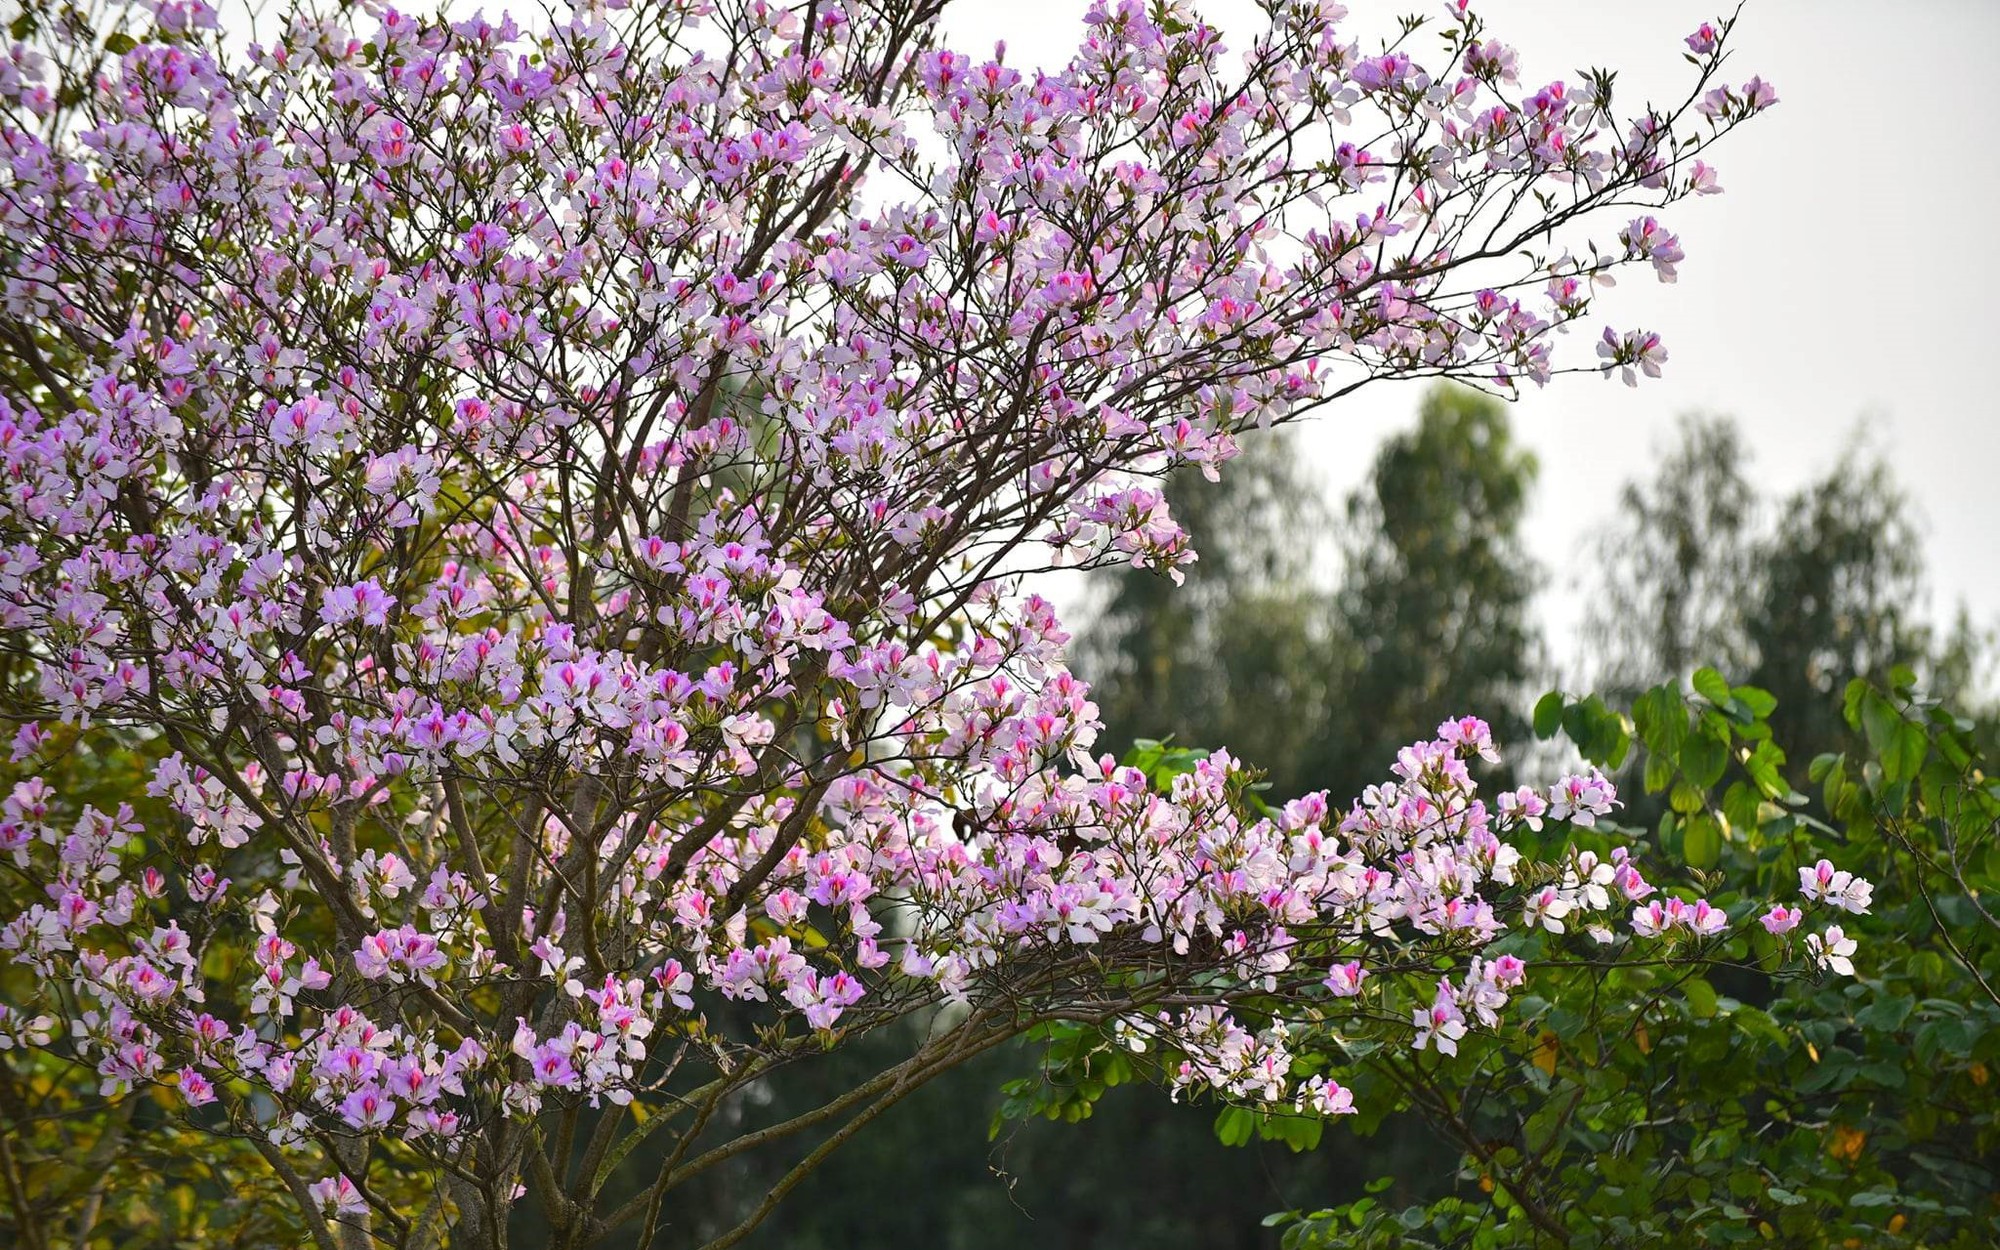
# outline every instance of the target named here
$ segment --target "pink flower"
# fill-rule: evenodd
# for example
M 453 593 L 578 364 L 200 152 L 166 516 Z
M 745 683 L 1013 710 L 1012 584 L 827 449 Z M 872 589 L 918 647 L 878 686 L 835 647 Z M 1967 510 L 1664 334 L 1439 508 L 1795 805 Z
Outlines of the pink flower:
M 1531 830 L 1538 831 L 1542 828 L 1542 817 L 1547 813 L 1549 805 L 1546 799 L 1532 789 L 1524 786 L 1512 791 L 1500 793 L 1496 799 L 1496 808 L 1502 819 L 1518 821 Z
M 1439 725 L 1436 732 L 1439 739 L 1456 746 L 1463 755 L 1476 756 L 1489 763 L 1498 762 L 1499 756 L 1489 727 L 1485 721 L 1475 717 L 1466 717 L 1455 720 L 1448 720 Z
M 810 900 L 795 890 L 785 887 L 773 893 L 765 902 L 766 913 L 781 925 L 791 925 L 805 918 L 807 914 Z
M 318 1206 L 322 1215 L 335 1219 L 365 1214 L 369 1208 L 350 1179 L 343 1174 L 312 1183 L 307 1190 Z
M 1390 53 L 1357 61 L 1350 71 L 1351 80 L 1365 91 L 1375 92 L 1407 87 L 1420 92 L 1429 85 L 1430 79 L 1406 54 Z
M 1630 331 L 1621 336 L 1607 326 L 1597 350 L 1602 361 L 1601 370 L 1608 378 L 1615 369 L 1628 386 L 1636 386 L 1638 372 L 1652 378 L 1660 377 L 1667 353 L 1658 335 L 1648 331 Z
M 1561 780 L 1550 792 L 1548 814 L 1551 819 L 1568 820 L 1574 824 L 1587 827 L 1594 826 L 1596 817 L 1608 814 L 1619 805 L 1616 787 L 1600 773 L 1593 769 L 1589 774 L 1569 776 Z
M 1760 922 L 1772 935 L 1781 935 L 1797 927 L 1803 916 L 1803 912 L 1797 908 L 1787 908 L 1781 904 L 1776 904 L 1764 915 L 1760 918 Z
M 181 1094 L 189 1107 L 196 1107 L 215 1102 L 217 1096 L 211 1082 L 199 1071 L 191 1067 L 183 1067 L 178 1074 L 178 1086 Z
M 1552 933 L 1563 933 L 1565 929 L 1564 919 L 1573 909 L 1575 903 L 1554 886 L 1547 886 L 1530 895 L 1524 909 L 1523 924 L 1530 928 L 1541 927 Z
M 670 959 L 652 974 L 654 981 L 672 1004 L 683 1010 L 692 1010 L 694 1004 L 689 992 L 693 988 L 694 976 L 684 969 L 678 960 Z
M 1323 983 L 1333 996 L 1342 998 L 1355 996 L 1360 993 L 1362 982 L 1368 974 L 1357 960 L 1333 965 Z
M 1351 1091 L 1326 1077 L 1316 1074 L 1301 1089 L 1297 1099 L 1298 1110 L 1324 1116 L 1356 1114 Z
M 1412 1014 L 1417 1033 L 1412 1047 L 1419 1051 L 1434 1043 L 1439 1053 L 1450 1056 L 1456 1055 L 1458 1042 L 1467 1032 L 1463 1017 L 1448 983 L 1440 982 L 1433 1004 L 1429 1009 L 1417 1008 Z
M 1846 871 L 1838 870 L 1827 859 L 1820 859 L 1812 868 L 1802 867 L 1798 870 L 1801 894 L 1810 901 L 1822 901 L 1832 906 L 1857 914 L 1866 914 L 1872 901 L 1872 884 Z
M 1705 900 L 1697 900 L 1688 910 L 1686 923 L 1693 932 L 1701 936 L 1711 936 L 1723 932 L 1728 926 L 1728 917 L 1724 911 L 1714 907 Z
M 1634 259 L 1642 258 L 1650 260 L 1660 281 L 1664 283 L 1673 283 L 1678 276 L 1674 265 L 1685 257 L 1677 237 L 1664 229 L 1652 216 L 1634 219 L 1621 233 L 1620 239 L 1626 246 L 1626 257 Z
M 335 625 L 357 620 L 364 625 L 378 627 L 386 624 L 389 611 L 395 602 L 372 578 L 353 585 L 328 590 L 321 604 L 320 617 L 325 623 Z
M 1643 937 L 1654 937 L 1664 933 L 1673 923 L 1664 904 L 1660 901 L 1634 908 L 1631 920 L 1631 925 L 1636 935 Z
M 1685 42 L 1690 51 L 1697 56 L 1709 56 L 1719 47 L 1720 35 L 1712 23 L 1704 22 L 1693 33 L 1686 37 Z
M 348 1094 L 341 1104 L 341 1115 L 351 1127 L 365 1131 L 386 1127 L 395 1117 L 396 1101 L 376 1086 L 364 1085 Z
M 1468 46 L 1463 59 L 1465 72 L 1476 77 L 1511 82 L 1517 81 L 1517 55 L 1514 49 L 1496 40 L 1488 40 L 1473 43 Z
M 1622 861 L 1617 863 L 1613 876 L 1613 883 L 1627 901 L 1640 901 L 1655 892 L 1655 887 L 1647 881 L 1633 864 Z

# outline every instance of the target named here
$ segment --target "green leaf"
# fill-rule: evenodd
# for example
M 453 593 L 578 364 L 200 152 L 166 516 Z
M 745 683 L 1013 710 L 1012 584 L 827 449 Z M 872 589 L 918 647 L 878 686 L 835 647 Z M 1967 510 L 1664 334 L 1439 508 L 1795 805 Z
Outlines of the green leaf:
M 1790 789 L 1781 772 L 1785 754 L 1775 744 L 1767 740 L 1759 743 L 1745 764 L 1745 768 L 1754 783 L 1765 798 L 1776 799 L 1788 793 Z
M 1245 1145 L 1251 1141 L 1256 1132 L 1256 1114 L 1245 1108 L 1232 1106 L 1223 1109 L 1216 1119 L 1214 1130 L 1219 1141 L 1224 1145 L 1236 1147 Z
M 1673 761 L 1663 754 L 1654 752 L 1647 754 L 1642 778 L 1645 791 L 1650 794 L 1655 794 L 1666 788 L 1673 780 Z
M 1705 801 L 1703 792 L 1684 780 L 1675 782 L 1669 795 L 1669 805 L 1674 812 L 1685 815 L 1700 811 Z
M 1774 695 L 1760 688 L 1748 685 L 1733 687 L 1732 696 L 1747 706 L 1755 717 L 1760 720 L 1768 718 L 1776 708 L 1778 701 Z
M 1714 736 L 1704 725 L 1704 731 L 1692 734 L 1682 748 L 1681 767 L 1689 783 L 1699 789 L 1706 790 L 1720 780 L 1726 767 L 1728 755 L 1727 740 Z
M 1928 739 L 1920 726 L 1903 720 L 1895 730 L 1888 750 L 1883 755 L 1884 776 L 1891 783 L 1914 778 L 1921 769 L 1923 760 L 1928 751 Z
M 1843 696 L 1843 708 L 1844 718 L 1850 726 L 1857 729 L 1861 728 L 1861 702 L 1871 690 L 1865 679 L 1856 678 L 1848 683 Z
M 1716 670 L 1710 667 L 1701 667 L 1695 672 L 1692 679 L 1694 690 L 1711 703 L 1719 707 L 1726 706 L 1731 696 L 1731 687 L 1725 678 Z
M 1893 706 L 1873 690 L 1864 688 L 1860 701 L 1861 725 L 1872 749 L 1879 753 L 1888 751 L 1898 727 L 1902 719 Z
M 1683 846 L 1685 858 L 1692 867 L 1707 869 L 1714 866 L 1719 860 L 1722 840 L 1720 829 L 1713 817 L 1705 813 L 1696 813 L 1686 820 Z
M 1629 723 L 1623 715 L 1609 708 L 1599 696 L 1593 695 L 1563 708 L 1560 725 L 1585 758 L 1603 767 L 1615 769 L 1621 765 L 1631 745 Z
M 137 40 L 127 32 L 119 31 L 112 34 L 106 38 L 104 45 L 106 51 L 114 55 L 121 56 L 133 50 L 137 45 Z
M 1538 738 L 1545 740 L 1552 738 L 1561 727 L 1564 704 L 1563 695 L 1558 691 L 1551 691 L 1544 695 L 1536 704 L 1533 711 L 1533 729 Z
M 1633 706 L 1633 718 L 1642 739 L 1651 751 L 1672 761 L 1676 757 L 1687 732 L 1688 719 L 1687 711 L 1677 686 L 1659 684 L 1642 694 Z
M 1707 980 L 1697 977 L 1686 981 L 1682 986 L 1682 991 L 1688 1001 L 1690 1009 L 1697 1018 L 1705 1019 L 1712 1018 L 1717 1012 L 1719 1004 L 1719 994 Z
M 1722 805 L 1723 814 L 1732 826 L 1739 830 L 1752 830 L 1759 822 L 1759 799 L 1757 793 L 1742 782 L 1738 781 L 1731 784 L 1726 790 Z

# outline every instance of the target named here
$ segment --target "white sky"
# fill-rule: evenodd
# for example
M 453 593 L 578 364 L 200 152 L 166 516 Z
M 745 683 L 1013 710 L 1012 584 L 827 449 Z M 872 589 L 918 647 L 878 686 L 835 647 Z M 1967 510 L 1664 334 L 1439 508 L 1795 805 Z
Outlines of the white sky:
M 1620 483 L 1649 472 L 1680 412 L 1730 412 L 1744 427 L 1767 496 L 1798 486 L 1831 465 L 1864 416 L 1916 503 L 1939 614 L 1963 600 L 1983 624 L 1999 624 L 2000 406 L 1978 372 L 2000 348 L 1991 302 L 2000 287 L 2000 249 L 1993 223 L 2000 200 L 2000 140 L 1993 131 L 1993 50 L 2000 45 L 2000 5 L 1980 0 L 1748 0 L 1732 43 L 1731 80 L 1760 74 L 1777 87 L 1781 104 L 1731 135 L 1713 154 L 1726 194 L 1682 203 L 1661 216 L 1687 249 L 1677 285 L 1661 286 L 1635 268 L 1595 308 L 1611 324 L 1660 331 L 1671 354 L 1665 377 L 1632 389 L 1588 375 L 1560 378 L 1515 406 L 1516 432 L 1539 456 L 1543 470 L 1527 537 L 1552 579 L 1542 604 L 1559 665 L 1583 604 L 1574 584 L 1591 530 L 1611 515 Z M 1473 0 L 1492 33 L 1519 49 L 1524 88 L 1597 64 L 1618 69 L 1620 100 L 1666 99 L 1689 81 L 1680 38 L 1717 12 L 1717 0 Z M 1014 65 L 1059 65 L 1076 43 L 1086 0 L 959 0 L 945 18 L 950 44 L 980 54 L 1003 37 Z M 1381 385 L 1322 415 L 1304 437 L 1332 492 L 1343 493 L 1362 478 L 1381 437 L 1413 420 L 1417 390 Z M 1368 30 L 1395 13 L 1432 11 L 1426 0 L 1345 0 Z M 1252 29 L 1256 8 L 1246 0 L 1195 0 L 1225 31 Z M 1589 355 L 1589 343 L 1565 343 L 1572 362 Z

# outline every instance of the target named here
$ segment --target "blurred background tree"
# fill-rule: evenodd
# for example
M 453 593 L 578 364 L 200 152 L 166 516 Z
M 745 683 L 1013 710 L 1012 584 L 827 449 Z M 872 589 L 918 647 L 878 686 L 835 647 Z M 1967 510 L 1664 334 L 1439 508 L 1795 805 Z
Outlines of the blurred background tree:
M 1174 474 L 1164 487 L 1174 514 L 1194 536 L 1199 555 L 1180 588 L 1147 570 L 1127 569 L 1102 575 L 1100 606 L 1074 644 L 1077 671 L 1089 679 L 1106 726 L 1099 748 L 1119 754 L 1140 734 L 1229 746 L 1230 752 L 1267 770 L 1277 790 L 1297 784 L 1302 745 L 1324 729 L 1329 638 L 1321 562 L 1328 552 L 1334 522 L 1317 481 L 1305 472 L 1292 430 L 1245 440 L 1245 449 L 1212 483 L 1197 473 Z
M 1515 443 L 1504 404 L 1469 389 L 1438 389 L 1424 396 L 1415 427 L 1390 439 L 1338 514 L 1329 513 L 1291 445 L 1281 439 L 1254 440 L 1215 484 L 1189 474 L 1169 482 L 1168 496 L 1202 553 L 1180 594 L 1143 570 L 1110 574 L 1102 608 L 1078 638 L 1077 669 L 1091 680 L 1106 727 L 1100 741 L 1115 753 L 1141 734 L 1171 733 L 1184 743 L 1220 744 L 1266 771 L 1272 794 L 1285 797 L 1325 788 L 1343 803 L 1375 778 L 1399 747 L 1467 708 L 1491 709 L 1497 736 L 1520 738 L 1529 690 L 1540 676 L 1541 643 L 1529 608 L 1536 571 L 1519 532 L 1536 474 L 1535 458 Z
M 1501 742 L 1525 739 L 1525 711 L 1543 667 L 1541 639 L 1530 608 L 1538 573 L 1520 532 L 1537 471 L 1535 458 L 1515 442 L 1505 405 L 1470 389 L 1434 389 L 1422 401 L 1416 426 L 1385 443 L 1366 482 L 1346 501 L 1339 585 L 1331 598 L 1322 731 L 1301 742 L 1301 767 L 1286 794 L 1326 788 L 1340 804 L 1354 798 L 1407 743 L 1432 731 L 1441 720 L 1479 708 Z
M 1762 497 L 1738 427 L 1726 417 L 1686 419 L 1650 481 L 1629 483 L 1579 586 L 1589 605 L 1584 625 L 1583 686 L 1621 703 L 1661 680 L 1685 679 L 1698 666 L 1708 665 L 1777 697 L 1771 728 L 1789 752 L 1793 787 L 1806 789 L 1805 765 L 1821 753 L 1853 751 L 1862 746 L 1842 715 L 1841 694 L 1856 677 L 1884 685 L 1895 665 L 1906 665 L 1930 688 L 1989 727 L 1984 679 L 1991 643 L 1959 611 L 1948 629 L 1932 621 L 1915 506 L 1879 451 L 1858 431 L 1829 470 L 1787 496 Z
M 1739 429 L 1727 418 L 1686 417 L 1651 481 L 1629 482 L 1622 489 L 1616 514 L 1596 545 L 1581 587 L 1591 606 L 1584 624 L 1584 642 L 1592 666 L 1589 679 L 1605 697 L 1620 703 L 1669 675 L 1683 676 L 1704 663 L 1730 673 L 1744 673 L 1751 653 L 1739 590 L 1752 579 L 1758 498 L 1746 475 L 1747 456 Z

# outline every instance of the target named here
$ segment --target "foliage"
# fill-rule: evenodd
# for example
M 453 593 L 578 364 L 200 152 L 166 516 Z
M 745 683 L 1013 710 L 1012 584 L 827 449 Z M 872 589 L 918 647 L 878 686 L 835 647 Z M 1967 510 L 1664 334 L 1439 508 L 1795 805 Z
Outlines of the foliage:
M 1810 764 L 1830 826 L 1784 781 L 1784 759 L 1769 733 L 1774 700 L 1701 669 L 1691 692 L 1674 683 L 1645 692 L 1629 716 L 1558 699 L 1566 731 L 1603 764 L 1634 745 L 1649 788 L 1672 799 L 1650 845 L 1731 886 L 1713 895 L 1736 923 L 1715 945 L 1713 973 L 1625 966 L 1607 979 L 1585 963 L 1540 979 L 1502 1031 L 1467 1045 L 1471 1060 L 1410 1091 L 1410 1104 L 1460 1137 L 1462 1193 L 1428 1205 L 1391 1209 L 1368 1199 L 1283 1219 L 1287 1247 L 1740 1245 L 1984 1247 L 2000 1236 L 2000 1105 L 1990 1091 L 2000 1047 L 2000 927 L 1987 902 L 2000 880 L 2000 785 L 1968 737 L 1975 726 L 1917 693 L 1905 668 L 1883 689 L 1858 680 L 1847 686 L 1842 716 L 1862 748 Z M 1855 980 L 1775 981 L 1765 973 L 1797 936 L 1783 916 L 1755 925 L 1754 893 L 1816 880 L 1825 855 L 1881 883 L 1870 908 L 1840 919 L 1862 950 Z
M 10 1168 L 13 1233 L 33 1245 L 302 1236 L 320 1249 L 453 1246 L 580 1245 L 670 1231 L 718 1250 L 739 1243 L 829 1154 L 928 1080 L 1039 1027 L 1070 1026 L 1135 1053 L 1179 1095 L 1241 1103 L 1259 1124 L 1347 1112 L 1350 1090 L 1293 1059 L 1293 1029 L 1352 1018 L 1389 1051 L 1447 1052 L 1518 990 L 1524 970 L 1484 952 L 1530 876 L 1543 902 L 1600 911 L 1562 864 L 1520 865 L 1505 838 L 1539 820 L 1589 822 L 1616 800 L 1592 773 L 1480 807 L 1466 761 L 1494 753 L 1482 722 L 1448 721 L 1345 824 L 1317 798 L 1267 812 L 1223 752 L 1168 781 L 1091 756 L 1098 720 L 1052 609 L 1017 581 L 1046 562 L 1181 569 L 1194 550 L 1153 483 L 1179 466 L 1228 462 L 1242 433 L 1302 416 L 1380 378 L 1456 377 L 1501 389 L 1587 367 L 1636 382 L 1666 359 L 1657 335 L 1604 327 L 1595 364 L 1564 365 L 1550 347 L 1620 267 L 1673 278 L 1681 247 L 1647 210 L 1715 189 L 1707 146 L 1776 99 L 1762 80 L 1724 85 L 1722 36 L 1699 31 L 1685 99 L 1622 121 L 1606 73 L 1521 95 L 1513 52 L 1453 9 L 1431 70 L 1410 54 L 1421 22 L 1369 55 L 1337 28 L 1338 6 L 1283 2 L 1240 58 L 1173 4 L 1096 6 L 1072 63 L 1037 76 L 932 46 L 938 4 L 574 3 L 538 24 L 293 4 L 244 48 L 201 1 L 23 8 L 0 76 L 0 709 L 15 728 L 0 816 L 7 1079 L 64 1078 L 59 1099 L 6 1111 L 42 1191 Z M 40 1115 L 73 1109 L 94 1152 L 121 1122 L 179 1195 L 256 1155 L 255 1178 L 189 1219 L 148 1223 L 62 1167 Z M 674 1228 L 677 1194 L 754 1152 L 782 1160 L 777 1178 L 718 1229 Z M 769 1115 L 773 1083 L 838 1064 L 871 1034 L 907 1041 L 892 1061 L 797 1115 Z

